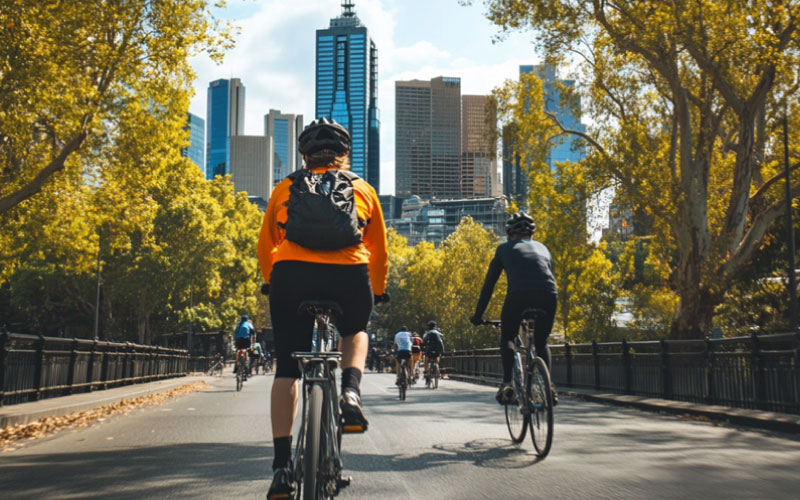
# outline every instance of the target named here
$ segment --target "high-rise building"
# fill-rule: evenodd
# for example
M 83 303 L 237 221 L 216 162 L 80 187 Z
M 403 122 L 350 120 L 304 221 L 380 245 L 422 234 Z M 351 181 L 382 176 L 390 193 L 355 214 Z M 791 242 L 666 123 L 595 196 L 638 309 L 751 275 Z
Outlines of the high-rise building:
M 303 128 L 303 115 L 283 114 L 278 110 L 270 109 L 268 114 L 264 115 L 264 124 L 265 136 L 270 137 L 272 149 L 270 156 L 270 165 L 273 172 L 273 179 L 275 186 L 292 172 L 302 167 L 302 161 L 297 146 L 297 140 Z
M 443 198 L 460 196 L 461 116 L 460 78 L 438 77 L 428 81 L 396 81 L 396 131 L 396 191 L 398 196 L 409 196 L 414 194 L 427 198 L 435 197 Z
M 494 101 L 483 95 L 462 95 L 461 154 L 461 197 L 494 196 L 501 194 L 501 187 L 498 180 L 496 143 L 495 136 L 497 113 Z
M 579 100 L 569 107 L 562 104 L 560 87 L 574 89 L 576 81 L 567 79 L 559 79 L 555 67 L 547 64 L 539 65 L 520 65 L 520 75 L 527 73 L 532 73 L 543 82 L 543 95 L 545 103 L 545 110 L 554 114 L 566 129 L 585 132 L 587 127 L 581 122 L 581 109 Z M 553 171 L 556 163 L 565 161 L 578 162 L 584 157 L 585 153 L 582 140 L 574 135 L 564 135 L 550 142 L 554 145 L 550 150 L 547 162 Z
M 377 104 L 377 67 L 378 53 L 374 43 L 368 35 L 367 29 L 355 14 L 353 1 L 342 0 L 342 15 L 330 20 L 329 28 L 316 30 L 316 118 L 324 117 L 335 120 L 344 126 L 352 135 L 351 169 L 379 190 L 379 131 L 380 125 Z
M 255 202 L 268 200 L 274 185 L 273 172 L 269 164 L 270 148 L 270 138 L 265 136 L 254 136 L 237 135 L 229 137 L 229 171 L 235 192 L 246 191 L 251 200 Z
M 185 128 L 189 131 L 189 135 L 190 143 L 188 147 L 181 150 L 181 155 L 187 157 L 199 167 L 203 172 L 205 168 L 204 158 L 205 154 L 205 121 L 198 116 L 188 112 L 187 123 Z
M 244 134 L 244 113 L 245 87 L 237 77 L 230 79 L 221 79 L 210 82 L 208 90 L 207 107 L 207 134 L 206 179 L 211 179 L 216 176 L 230 174 L 230 137 Z

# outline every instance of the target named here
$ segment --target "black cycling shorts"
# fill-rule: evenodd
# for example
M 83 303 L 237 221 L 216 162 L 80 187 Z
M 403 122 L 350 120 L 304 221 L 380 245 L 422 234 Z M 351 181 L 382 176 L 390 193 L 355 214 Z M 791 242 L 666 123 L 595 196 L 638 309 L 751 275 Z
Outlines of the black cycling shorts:
M 397 360 L 407 360 L 411 359 L 411 355 L 412 355 L 411 351 L 406 350 L 402 350 L 396 352 L 395 356 Z
M 373 307 L 373 296 L 367 265 L 346 265 L 326 264 L 298 261 L 280 261 L 275 264 L 271 274 L 269 299 L 275 346 L 275 358 L 277 362 L 276 378 L 301 378 L 302 374 L 297 361 L 290 356 L 295 351 L 310 351 L 314 317 L 298 314 L 298 308 L 301 302 L 309 300 L 329 300 L 337 302 L 343 310 L 343 318 L 333 318 L 340 335 L 346 337 L 365 330 Z
M 249 349 L 251 345 L 251 342 L 249 337 L 237 337 L 235 340 L 235 345 L 237 350 L 244 349 Z
M 441 353 L 438 351 L 428 351 L 424 354 L 429 358 L 436 358 L 441 357 Z

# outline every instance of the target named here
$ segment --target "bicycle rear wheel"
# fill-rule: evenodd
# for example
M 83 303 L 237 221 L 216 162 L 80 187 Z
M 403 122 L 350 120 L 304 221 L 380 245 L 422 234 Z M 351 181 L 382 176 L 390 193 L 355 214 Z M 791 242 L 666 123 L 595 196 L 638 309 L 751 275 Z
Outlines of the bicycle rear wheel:
M 439 382 L 439 367 L 438 363 L 434 363 L 432 371 L 433 371 L 433 387 L 434 389 L 438 388 Z
M 322 497 L 320 493 L 319 466 L 321 451 L 321 435 L 324 392 L 321 385 L 315 383 L 311 390 L 308 401 L 307 424 L 306 429 L 303 472 L 303 500 L 316 500 Z
M 401 378 L 399 388 L 399 399 L 402 401 L 405 401 L 408 382 L 408 375 L 407 368 L 404 363 L 401 367 Z
M 530 426 L 533 443 L 539 457 L 544 457 L 549 453 L 552 443 L 554 422 L 550 374 L 543 359 L 536 357 L 533 362 L 526 385 L 526 392 L 531 402 Z
M 241 391 L 243 385 L 244 377 L 243 369 L 243 365 L 240 360 L 236 365 L 236 371 L 237 369 L 236 378 L 236 390 L 237 392 Z
M 511 439 L 516 444 L 521 443 L 524 439 L 526 435 L 528 426 L 528 416 L 525 410 L 527 402 L 517 397 L 516 404 L 508 404 L 504 405 L 507 425 Z M 513 376 L 512 383 L 516 395 L 520 395 L 522 392 L 523 383 L 522 379 L 521 358 L 517 352 L 514 358 Z

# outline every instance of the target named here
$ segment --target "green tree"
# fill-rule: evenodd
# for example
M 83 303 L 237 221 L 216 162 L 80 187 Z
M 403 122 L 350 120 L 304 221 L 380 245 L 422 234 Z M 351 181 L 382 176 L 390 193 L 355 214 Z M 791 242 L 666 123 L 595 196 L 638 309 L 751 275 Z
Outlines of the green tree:
M 187 58 L 204 51 L 217 60 L 231 43 L 229 27 L 213 19 L 208 0 L 101 0 L 90 2 L 7 0 L 0 11 L 0 215 L 42 190 L 56 173 L 65 169 L 81 169 L 82 160 L 110 148 L 118 137 L 115 128 L 118 119 L 131 105 L 168 106 L 176 88 L 189 95 L 193 75 Z
M 721 301 L 727 288 L 752 259 L 770 225 L 782 212 L 786 201 L 780 185 L 782 148 L 777 130 L 785 109 L 796 110 L 800 46 L 797 32 L 800 8 L 796 2 L 713 0 L 632 1 L 628 2 L 556 0 L 487 0 L 489 18 L 504 30 L 535 29 L 539 48 L 554 61 L 575 53 L 584 63 L 592 115 L 597 125 L 591 137 L 580 133 L 595 149 L 589 160 L 599 176 L 610 176 L 633 206 L 653 216 L 659 252 L 672 268 L 670 283 L 678 298 L 670 332 L 673 338 L 698 338 L 710 331 L 714 308 Z M 793 173 L 800 166 L 794 153 Z

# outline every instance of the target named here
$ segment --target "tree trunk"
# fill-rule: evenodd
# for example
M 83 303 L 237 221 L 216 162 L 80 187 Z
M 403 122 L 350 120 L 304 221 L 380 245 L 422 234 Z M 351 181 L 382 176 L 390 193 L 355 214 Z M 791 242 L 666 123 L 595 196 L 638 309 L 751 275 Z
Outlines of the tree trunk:
M 679 300 L 671 326 L 670 338 L 674 340 L 701 339 L 708 335 L 711 329 L 714 309 L 719 303 L 719 299 L 700 286 L 685 288 L 679 291 Z

